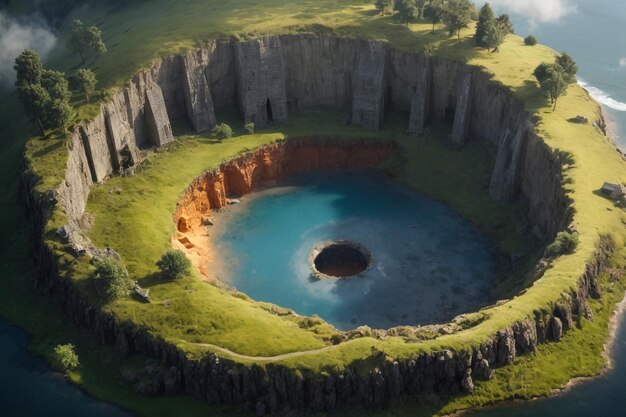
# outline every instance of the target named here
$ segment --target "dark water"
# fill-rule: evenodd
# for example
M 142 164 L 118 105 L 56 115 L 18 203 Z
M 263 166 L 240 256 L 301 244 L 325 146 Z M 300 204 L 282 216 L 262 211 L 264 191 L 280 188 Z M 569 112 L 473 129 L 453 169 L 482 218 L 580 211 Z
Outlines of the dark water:
M 74 386 L 66 382 L 61 374 L 52 371 L 44 361 L 31 355 L 27 349 L 28 339 L 22 330 L 8 325 L 0 321 L 0 415 L 4 417 L 28 417 L 32 416 L 61 417 L 78 416 L 101 417 L 130 417 L 130 415 L 109 404 L 97 401 L 91 398 Z
M 213 238 L 224 261 L 216 273 L 224 281 L 257 300 L 271 302 L 306 315 L 316 314 L 342 330 L 364 325 L 380 328 L 411 324 L 428 324 L 445 322 L 462 313 L 476 310 L 489 303 L 493 276 L 493 263 L 488 240 L 470 224 L 444 205 L 424 197 L 380 175 L 359 173 L 334 172 L 301 177 L 283 186 L 246 196 L 227 216 L 216 218 L 222 232 Z M 372 254 L 372 266 L 360 275 L 350 279 L 312 280 L 309 255 L 315 246 L 329 240 L 351 240 L 366 246 Z

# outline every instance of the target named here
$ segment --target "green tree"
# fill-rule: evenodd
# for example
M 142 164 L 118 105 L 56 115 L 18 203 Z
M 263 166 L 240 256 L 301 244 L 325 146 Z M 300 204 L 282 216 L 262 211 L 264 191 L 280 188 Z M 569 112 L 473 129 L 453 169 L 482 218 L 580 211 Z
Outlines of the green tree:
M 375 5 L 376 9 L 380 12 L 381 16 L 386 10 L 388 8 L 391 6 L 391 0 L 376 0 L 375 3 Z
M 54 348 L 53 355 L 55 361 L 58 367 L 62 368 L 66 372 L 78 368 L 79 364 L 79 359 L 77 354 L 76 354 L 74 345 L 70 344 L 65 344 L 63 345 L 58 345 Z
M 474 5 L 468 0 L 449 0 L 443 20 L 451 35 L 456 34 L 460 40 L 460 33 L 463 28 L 467 27 L 471 20 L 474 12 Z
M 492 31 L 495 26 L 496 19 L 493 11 L 489 3 L 485 3 L 483 7 L 480 9 L 478 22 L 476 28 L 476 32 L 474 38 L 477 45 L 483 47 L 487 47 L 485 39 L 487 35 L 488 31 Z
M 233 130 L 232 129 L 228 124 L 224 123 L 217 125 L 214 129 L 214 131 L 219 140 L 221 141 L 225 139 L 231 138 L 233 134 Z
M 565 254 L 569 254 L 574 252 L 579 243 L 579 236 L 575 233 L 570 233 L 566 231 L 563 231 L 558 233 L 553 243 L 550 244 L 546 249 L 546 258 L 555 258 L 561 255 Z
M 46 120 L 46 109 L 50 100 L 51 102 L 50 96 L 46 90 L 39 84 L 24 84 L 18 87 L 18 93 L 24 109 L 24 111 L 29 118 L 37 123 L 43 136 L 45 137 L 45 127 L 44 123 Z
M 547 72 L 550 67 L 553 64 L 545 63 L 540 63 L 535 69 L 533 73 L 533 74 L 540 84 L 547 76 Z
M 31 49 L 26 49 L 16 58 L 14 68 L 17 76 L 15 85 L 19 87 L 25 85 L 35 85 L 40 83 L 43 70 L 43 67 L 39 56 L 37 52 Z
M 563 51 L 556 59 L 555 64 L 561 68 L 565 81 L 569 84 L 576 82 L 576 76 L 578 69 L 577 65 L 574 59 L 570 55 Z
M 64 73 L 57 71 L 44 69 L 42 73 L 41 82 L 42 87 L 48 92 L 52 100 L 58 100 L 68 102 L 71 96 L 71 93 L 69 89 L 69 84 Z
M 192 263 L 181 250 L 168 250 L 156 263 L 160 270 L 169 277 L 173 279 L 180 279 L 190 275 Z
M 557 64 L 552 64 L 547 67 L 544 74 L 542 76 L 542 80 L 539 80 L 540 88 L 553 104 L 553 111 L 556 110 L 558 99 L 567 93 L 568 83 L 566 79 L 566 76 L 561 68 Z
M 102 39 L 102 32 L 95 26 L 87 26 L 80 20 L 77 19 L 72 22 L 71 35 L 67 45 L 71 51 L 79 54 L 84 64 L 88 58 L 96 58 L 107 52 L 106 46 Z
M 71 121 L 73 110 L 72 106 L 65 100 L 55 99 L 48 102 L 45 109 L 46 119 L 46 125 L 49 127 L 55 127 L 66 133 Z
M 435 32 L 435 25 L 441 22 L 445 13 L 445 9 L 444 7 L 443 0 L 432 0 L 424 7 L 424 17 L 428 19 L 432 22 L 432 31 Z
M 407 25 L 418 18 L 418 9 L 415 0 L 397 0 L 394 7 L 397 12 L 401 22 L 405 22 Z
M 524 39 L 524 44 L 528 46 L 534 46 L 537 44 L 537 40 L 534 36 L 530 35 L 525 38 Z
M 105 293 L 106 299 L 117 299 L 123 297 L 128 296 L 133 288 L 133 284 L 124 265 L 118 260 L 112 257 L 107 257 L 96 261 L 96 269 L 94 274 L 94 278 L 103 285 Z
M 244 129 L 250 134 L 254 134 L 255 130 L 255 124 L 252 122 L 248 123 L 247 122 L 244 126 Z
M 505 36 L 509 34 L 513 34 L 515 33 L 513 25 L 508 14 L 501 14 L 496 20 L 496 22 L 499 27 L 503 32 Z
M 94 72 L 88 69 L 82 69 L 78 70 L 75 75 L 76 82 L 81 91 L 85 97 L 86 101 L 90 103 L 90 99 L 96 88 L 97 80 Z

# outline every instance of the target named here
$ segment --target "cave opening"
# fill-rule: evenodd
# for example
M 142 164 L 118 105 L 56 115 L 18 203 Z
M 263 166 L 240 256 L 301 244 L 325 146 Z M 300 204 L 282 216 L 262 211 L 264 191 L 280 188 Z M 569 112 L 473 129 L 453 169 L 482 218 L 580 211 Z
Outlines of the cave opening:
M 266 102 L 266 106 L 267 118 L 268 123 L 273 123 L 273 114 L 271 102 L 269 98 L 268 98 Z

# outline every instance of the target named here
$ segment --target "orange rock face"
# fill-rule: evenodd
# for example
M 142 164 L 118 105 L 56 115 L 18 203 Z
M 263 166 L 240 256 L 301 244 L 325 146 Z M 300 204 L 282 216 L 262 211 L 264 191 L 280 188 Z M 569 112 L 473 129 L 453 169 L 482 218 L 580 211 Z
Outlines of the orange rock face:
M 390 141 L 367 140 L 343 140 L 336 139 L 302 138 L 268 145 L 223 164 L 217 170 L 208 172 L 195 179 L 185 192 L 178 204 L 174 217 L 179 233 L 187 233 L 203 225 L 203 220 L 214 209 L 218 209 L 227 205 L 227 197 L 232 196 L 243 196 L 264 185 L 296 173 L 337 168 L 370 168 L 378 166 L 395 152 L 395 145 Z

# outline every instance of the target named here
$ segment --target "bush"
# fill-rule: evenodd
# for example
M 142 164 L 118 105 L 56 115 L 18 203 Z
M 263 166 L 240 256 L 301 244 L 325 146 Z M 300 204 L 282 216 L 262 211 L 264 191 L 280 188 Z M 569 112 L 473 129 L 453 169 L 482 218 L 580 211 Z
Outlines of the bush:
M 75 347 L 71 344 L 66 344 L 64 345 L 59 345 L 54 348 L 53 356 L 57 366 L 61 368 L 65 371 L 70 371 L 76 369 L 79 365 L 79 360 L 78 356 L 75 352 Z
M 129 277 L 128 273 L 122 262 L 112 257 L 108 257 L 103 259 L 96 261 L 96 269 L 94 277 L 104 284 L 106 297 L 109 299 L 117 299 L 129 295 L 133 287 L 133 284 Z
M 558 233 L 553 243 L 549 245 L 546 249 L 546 258 L 555 258 L 561 255 L 573 253 L 577 246 L 579 241 L 578 235 L 564 231 Z
M 244 129 L 250 134 L 254 134 L 255 130 L 255 124 L 251 122 L 244 125 Z
M 156 264 L 163 273 L 173 279 L 180 279 L 190 275 L 191 269 L 191 263 L 182 250 L 169 250 L 164 254 Z
M 525 45 L 530 46 L 534 46 L 537 44 L 537 40 L 534 36 L 530 35 L 524 39 L 524 41 Z
M 216 135 L 220 141 L 226 139 L 231 138 L 233 134 L 233 130 L 232 129 L 228 124 L 224 123 L 217 125 L 214 129 L 214 131 Z

